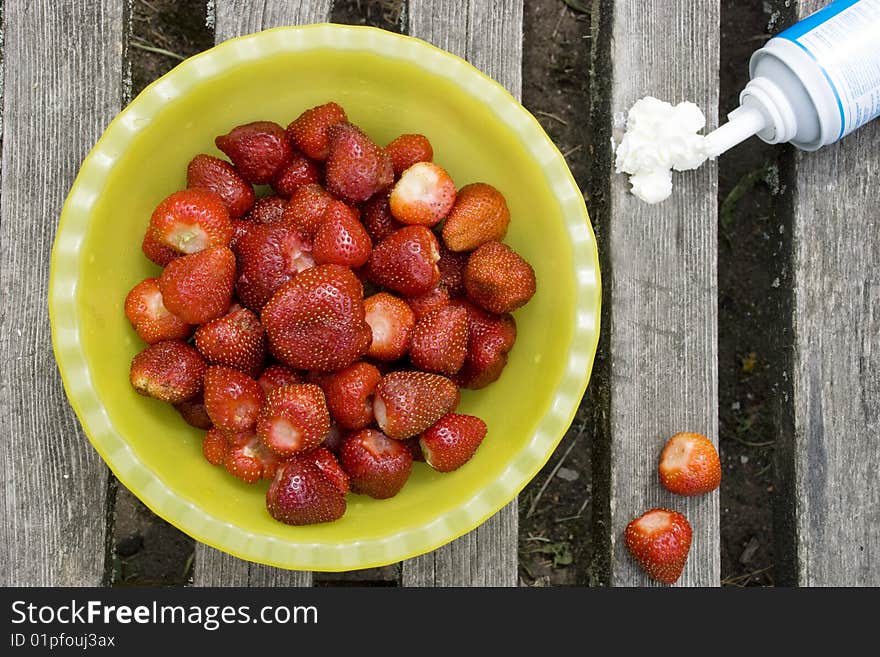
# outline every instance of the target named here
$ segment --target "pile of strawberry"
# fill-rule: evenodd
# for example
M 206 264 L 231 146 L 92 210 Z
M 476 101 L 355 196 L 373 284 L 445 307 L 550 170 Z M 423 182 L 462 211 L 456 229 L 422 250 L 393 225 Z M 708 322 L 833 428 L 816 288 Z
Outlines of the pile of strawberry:
M 329 103 L 306 110 L 286 128 L 264 121 L 239 126 L 214 141 L 230 161 L 200 153 L 187 165 L 187 188 L 169 195 L 153 212 L 143 242 L 143 253 L 164 271 L 135 285 L 125 300 L 125 314 L 148 346 L 131 361 L 130 382 L 138 393 L 173 404 L 188 423 L 207 430 L 203 443 L 204 458 L 247 483 L 271 478 L 266 505 L 273 518 L 292 525 L 333 521 L 344 515 L 348 491 L 383 499 L 398 494 L 417 459 L 444 473 L 469 461 L 488 432 L 481 418 L 455 413 L 460 388 L 480 389 L 498 379 L 517 336 L 512 312 L 529 301 L 535 291 L 534 270 L 503 242 L 511 218 L 503 195 L 491 185 L 475 182 L 458 190 L 447 172 L 432 162 L 434 149 L 424 135 L 404 134 L 382 148 L 350 122 L 340 105 Z M 254 186 L 271 185 L 271 193 L 258 198 Z

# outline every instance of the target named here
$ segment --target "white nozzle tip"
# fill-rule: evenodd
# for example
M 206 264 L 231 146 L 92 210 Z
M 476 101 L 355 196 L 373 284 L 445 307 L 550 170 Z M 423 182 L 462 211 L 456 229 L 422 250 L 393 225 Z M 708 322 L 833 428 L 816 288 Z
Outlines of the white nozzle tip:
M 746 106 L 741 106 L 728 115 L 728 122 L 724 124 L 706 136 L 706 145 L 709 157 L 716 157 L 761 131 L 766 125 L 766 118 L 760 110 L 754 107 Z

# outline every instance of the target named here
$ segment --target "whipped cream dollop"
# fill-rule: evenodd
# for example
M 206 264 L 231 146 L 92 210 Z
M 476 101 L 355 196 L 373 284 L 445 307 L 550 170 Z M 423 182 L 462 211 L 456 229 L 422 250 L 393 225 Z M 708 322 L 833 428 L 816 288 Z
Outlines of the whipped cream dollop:
M 649 95 L 637 101 L 630 109 L 627 117 L 625 134 L 616 152 L 616 171 L 630 174 L 631 192 L 646 203 L 657 203 L 669 197 L 672 191 L 672 170 L 679 171 L 698 168 L 710 155 L 705 136 L 696 134 L 706 126 L 705 114 L 694 103 L 686 101 L 674 106 Z

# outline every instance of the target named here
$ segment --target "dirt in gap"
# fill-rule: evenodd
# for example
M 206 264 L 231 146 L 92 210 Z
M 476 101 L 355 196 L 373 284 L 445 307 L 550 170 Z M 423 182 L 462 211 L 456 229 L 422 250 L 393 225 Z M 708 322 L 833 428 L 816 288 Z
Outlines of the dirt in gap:
M 722 576 L 724 585 L 773 585 L 774 579 L 772 500 L 774 491 L 773 454 L 776 432 L 773 401 L 780 388 L 783 367 L 778 345 L 767 335 L 766 327 L 776 324 L 784 303 L 785 260 L 782 255 L 786 235 L 775 215 L 775 196 L 780 190 L 779 159 L 786 151 L 752 140 L 722 157 L 719 166 L 719 435 L 724 474 L 721 492 Z M 569 0 L 536 0 L 525 3 L 524 30 L 523 101 L 563 153 L 590 207 L 596 138 L 590 123 L 591 9 L 595 3 Z M 520 495 L 520 584 L 528 586 L 588 585 L 596 582 L 591 571 L 591 498 L 590 404 L 585 402 L 552 458 Z M 190 581 L 194 541 L 152 514 L 123 487 L 117 485 L 110 579 L 114 585 L 182 585 Z M 131 63 L 132 96 L 183 59 L 213 46 L 213 34 L 202 3 L 179 3 L 168 0 L 134 0 L 131 18 L 132 34 L 128 52 Z M 785 19 L 784 2 L 746 3 L 722 0 L 721 112 L 730 112 L 747 77 L 747 58 Z M 373 25 L 402 32 L 406 8 L 401 0 L 341 0 L 334 5 L 334 22 Z M 398 569 L 393 567 L 322 579 L 326 584 L 374 582 L 393 585 Z M 601 377 L 594 377 L 586 399 L 596 399 Z

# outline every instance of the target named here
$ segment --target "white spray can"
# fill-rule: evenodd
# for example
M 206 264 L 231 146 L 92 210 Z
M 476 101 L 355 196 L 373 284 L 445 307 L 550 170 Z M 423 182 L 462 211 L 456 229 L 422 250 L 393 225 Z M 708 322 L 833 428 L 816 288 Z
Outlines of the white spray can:
M 706 136 L 709 156 L 716 156 L 755 134 L 770 144 L 789 142 L 804 150 L 812 151 L 835 142 L 880 115 L 880 0 L 835 0 L 825 7 L 775 36 L 751 56 L 750 80 L 740 95 L 740 106 L 728 115 L 728 122 Z

